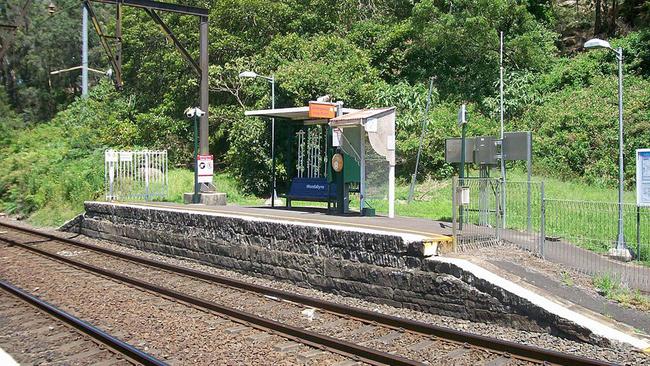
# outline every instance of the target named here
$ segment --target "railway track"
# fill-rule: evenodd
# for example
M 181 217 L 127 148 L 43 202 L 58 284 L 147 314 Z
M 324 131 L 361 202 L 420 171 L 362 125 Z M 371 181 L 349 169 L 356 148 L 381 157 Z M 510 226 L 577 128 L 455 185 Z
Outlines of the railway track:
M 341 355 L 350 359 L 372 364 L 411 365 L 419 364 L 516 365 L 549 364 L 570 365 L 610 365 L 605 362 L 453 330 L 428 324 L 390 316 L 243 282 L 224 277 L 159 262 L 95 246 L 73 239 L 1 222 L 1 240 L 39 255 L 102 275 L 212 311 L 277 334 L 314 348 Z
M 37 364 L 46 363 L 61 363 L 77 365 L 94 365 L 100 363 L 104 365 L 142 365 L 163 366 L 165 363 L 119 340 L 97 328 L 35 297 L 5 281 L 0 281 L 0 345 L 10 350 L 20 361 Z

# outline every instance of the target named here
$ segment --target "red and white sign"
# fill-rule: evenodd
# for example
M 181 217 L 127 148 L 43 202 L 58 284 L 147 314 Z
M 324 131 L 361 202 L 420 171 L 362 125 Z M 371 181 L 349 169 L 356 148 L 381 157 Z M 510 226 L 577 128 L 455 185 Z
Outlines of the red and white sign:
M 213 155 L 197 155 L 198 179 L 198 183 L 212 183 L 213 175 Z

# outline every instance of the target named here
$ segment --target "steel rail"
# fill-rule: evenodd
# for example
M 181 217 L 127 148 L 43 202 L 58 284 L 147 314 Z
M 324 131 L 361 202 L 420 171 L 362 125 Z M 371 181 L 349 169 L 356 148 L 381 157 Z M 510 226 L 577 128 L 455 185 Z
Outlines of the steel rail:
M 145 365 L 164 366 L 168 364 L 128 344 L 70 314 L 59 309 L 45 301 L 40 299 L 13 285 L 4 280 L 0 280 L 0 287 L 10 293 L 22 300 L 32 305 L 71 326 L 83 333 L 90 336 L 133 361 Z
M 401 328 L 410 331 L 461 343 L 467 343 L 474 346 L 538 362 L 548 362 L 560 365 L 593 366 L 611 366 L 616 364 L 569 354 L 534 346 L 527 345 L 457 330 L 449 328 L 375 312 L 272 288 L 254 284 L 231 278 L 160 262 L 120 252 L 49 233 L 4 222 L 0 222 L 2 226 L 59 241 L 126 260 L 228 286 L 275 297 L 347 316 L 396 328 Z
M 423 363 L 349 342 L 285 324 L 226 306 L 205 300 L 164 287 L 158 286 L 151 283 L 126 276 L 120 273 L 108 270 L 61 256 L 9 238 L 2 237 L 0 240 L 55 260 L 92 272 L 150 291 L 202 308 L 236 319 L 241 323 L 271 331 L 315 348 L 325 349 L 343 356 L 375 365 L 390 365 L 403 366 L 424 365 Z

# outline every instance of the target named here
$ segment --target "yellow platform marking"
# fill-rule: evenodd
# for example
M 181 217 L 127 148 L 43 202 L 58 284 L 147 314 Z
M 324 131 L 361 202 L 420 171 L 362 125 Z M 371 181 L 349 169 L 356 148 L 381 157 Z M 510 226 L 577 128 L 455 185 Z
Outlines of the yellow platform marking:
M 371 228 L 377 230 L 416 234 L 425 236 L 424 241 L 438 240 L 441 241 L 450 241 L 453 239 L 449 236 L 435 233 L 418 231 L 417 230 L 389 228 L 383 226 L 360 223 L 356 223 L 352 224 L 335 221 L 319 219 L 285 216 L 270 215 L 266 214 L 241 212 L 237 212 L 226 210 L 210 209 L 199 207 L 187 207 L 171 206 L 163 204 L 144 203 L 129 203 L 115 202 L 119 204 L 140 206 L 143 207 L 153 207 L 171 209 L 176 209 L 186 211 L 198 211 L 212 213 L 220 213 L 224 214 L 245 216 L 252 217 L 262 217 L 277 220 L 291 221 L 292 219 L 299 222 L 309 222 L 352 227 L 360 227 Z

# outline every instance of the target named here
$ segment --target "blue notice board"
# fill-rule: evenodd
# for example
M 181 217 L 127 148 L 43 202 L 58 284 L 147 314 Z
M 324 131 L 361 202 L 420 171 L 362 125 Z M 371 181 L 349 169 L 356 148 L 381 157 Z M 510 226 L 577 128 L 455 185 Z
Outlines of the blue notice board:
M 637 206 L 650 206 L 650 149 L 639 149 L 636 151 L 636 155 L 637 189 Z

